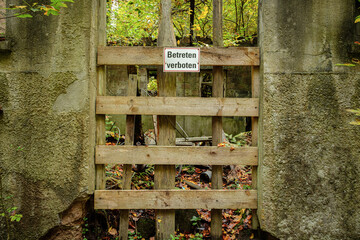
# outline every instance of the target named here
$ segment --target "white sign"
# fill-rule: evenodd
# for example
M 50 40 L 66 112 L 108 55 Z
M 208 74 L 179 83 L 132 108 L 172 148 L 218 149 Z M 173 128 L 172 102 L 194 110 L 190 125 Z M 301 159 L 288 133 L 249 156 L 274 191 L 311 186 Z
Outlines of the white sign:
M 164 72 L 200 72 L 200 48 L 164 48 L 164 66 L 163 68 Z

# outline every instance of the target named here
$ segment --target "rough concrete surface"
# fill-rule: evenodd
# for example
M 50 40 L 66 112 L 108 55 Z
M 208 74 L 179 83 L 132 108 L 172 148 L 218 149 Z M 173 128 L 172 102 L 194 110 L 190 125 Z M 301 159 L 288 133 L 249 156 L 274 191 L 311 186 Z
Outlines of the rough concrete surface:
M 260 34 L 262 85 L 260 130 L 261 134 L 259 176 L 259 218 L 262 229 L 281 239 L 360 239 L 360 127 L 348 124 L 354 117 L 345 110 L 360 107 L 360 81 L 359 66 L 353 69 L 335 66 L 334 64 L 348 62 L 355 27 L 354 23 L 355 1 L 349 0 L 343 1 L 331 0 L 327 1 L 281 0 L 261 0 L 260 5 Z
M 31 19 L 23 19 L 11 18 L 7 20 L 7 40 L 12 41 L 12 51 L 8 53 L 0 53 L 0 103 L 3 111 L 0 115 L 0 165 L 3 179 L 5 196 L 12 194 L 14 198 L 8 203 L 19 207 L 18 212 L 24 215 L 21 222 L 15 224 L 14 239 L 39 239 L 46 235 L 45 239 L 81 239 L 81 226 L 84 213 L 84 204 L 94 188 L 94 168 L 93 164 L 94 148 L 94 100 L 96 76 L 95 61 L 96 31 L 95 27 L 96 1 L 78 0 L 63 9 L 61 15 L 47 17 L 40 14 Z M 6 233 L 0 230 L 0 238 Z M 24 150 L 16 150 L 20 145 Z

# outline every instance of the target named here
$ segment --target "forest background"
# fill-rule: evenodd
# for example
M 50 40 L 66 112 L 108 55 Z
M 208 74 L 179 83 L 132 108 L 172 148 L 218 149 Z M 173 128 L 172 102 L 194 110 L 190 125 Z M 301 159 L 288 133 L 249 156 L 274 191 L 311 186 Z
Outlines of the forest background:
M 112 0 L 108 2 L 107 23 L 107 40 L 109 45 L 136 46 L 149 46 L 156 45 L 156 40 L 158 35 L 159 19 L 159 12 L 160 0 Z M 173 23 L 178 46 L 208 46 L 212 44 L 212 0 L 173 0 L 173 10 L 172 8 Z M 223 7 L 223 25 L 224 46 L 236 46 L 253 44 L 257 37 L 258 5 L 258 0 L 224 0 Z

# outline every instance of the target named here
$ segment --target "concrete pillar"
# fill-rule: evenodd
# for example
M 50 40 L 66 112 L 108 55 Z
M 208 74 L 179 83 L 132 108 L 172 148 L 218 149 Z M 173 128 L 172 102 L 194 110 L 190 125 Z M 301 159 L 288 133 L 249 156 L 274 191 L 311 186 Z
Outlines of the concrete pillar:
M 359 66 L 355 68 L 340 67 L 335 64 L 348 62 L 352 47 L 355 27 L 354 21 L 355 1 L 347 0 L 310 1 L 298 0 L 291 1 L 283 0 L 260 0 L 260 37 L 262 86 L 260 130 L 261 134 L 259 178 L 259 218 L 262 229 L 281 239 L 360 239 L 360 233 L 360 127 L 348 124 L 354 117 L 345 110 L 360 107 L 360 83 Z
M 81 238 L 81 226 L 85 212 L 84 207 L 87 198 L 94 191 L 95 99 L 96 73 L 96 32 L 97 0 L 77 0 L 68 4 L 68 8 L 63 8 L 60 15 L 48 17 L 39 12 L 33 18 L 23 19 L 15 18 L 7 19 L 7 39 L 13 43 L 11 52 L 0 54 L 0 103 L 3 111 L 0 115 L 0 166 L 5 189 L 4 195 L 15 195 L 9 204 L 18 207 L 17 211 L 23 215 L 21 223 L 17 224 L 14 239 L 77 239 Z M 6 231 L 0 230 L 0 239 Z M 52 234 L 58 238 L 51 238 Z

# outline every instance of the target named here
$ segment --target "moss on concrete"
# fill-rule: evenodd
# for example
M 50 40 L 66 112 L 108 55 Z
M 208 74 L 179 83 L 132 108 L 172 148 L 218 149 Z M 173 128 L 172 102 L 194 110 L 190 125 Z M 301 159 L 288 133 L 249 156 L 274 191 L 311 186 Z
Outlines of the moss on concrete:
M 38 239 L 56 226 L 60 226 L 63 217 L 62 213 L 76 200 L 83 203 L 93 191 L 94 181 L 93 151 L 94 147 L 94 128 L 95 60 L 95 17 L 96 6 L 95 1 L 80 1 L 71 4 L 57 17 L 36 16 L 32 19 L 9 19 L 7 23 L 7 35 L 14 44 L 11 54 L 0 54 L 0 104 L 4 110 L 0 118 L 0 161 L 2 170 L 10 173 L 4 177 L 6 185 L 6 194 L 14 194 L 14 204 L 19 207 L 19 212 L 24 216 L 20 224 L 16 224 L 14 239 Z M 80 231 L 79 222 L 72 230 Z M 18 146 L 23 146 L 23 151 L 16 151 Z

